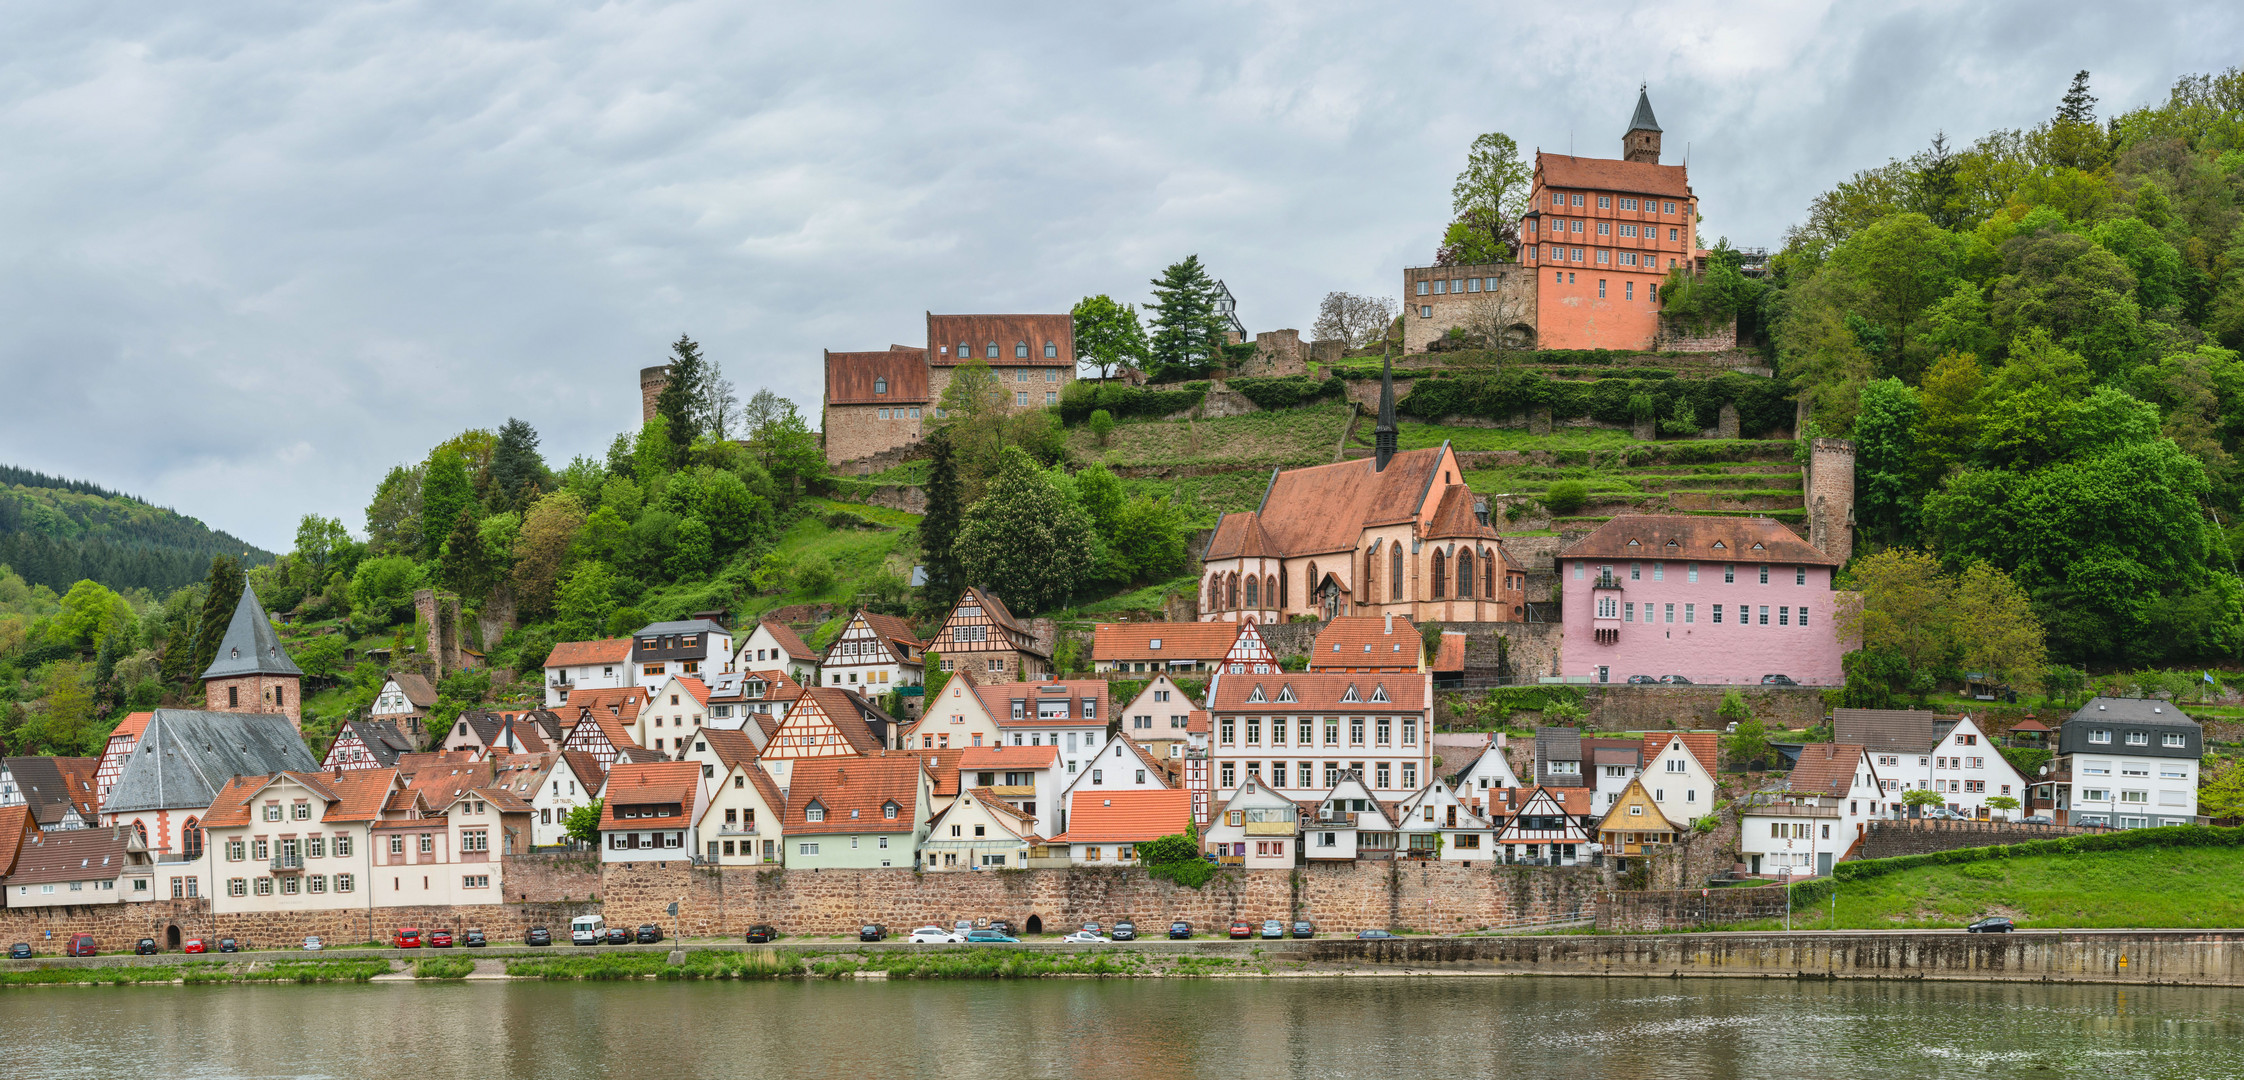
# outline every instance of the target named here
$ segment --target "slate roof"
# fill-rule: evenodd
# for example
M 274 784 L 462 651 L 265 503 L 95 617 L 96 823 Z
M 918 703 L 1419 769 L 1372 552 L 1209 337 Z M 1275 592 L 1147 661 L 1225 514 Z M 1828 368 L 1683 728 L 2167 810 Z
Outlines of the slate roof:
M 133 827 L 119 826 L 34 834 L 25 839 L 7 881 L 10 885 L 115 879 L 129 867 L 151 865 Z M 123 900 L 121 894 L 110 899 Z
M 1580 787 L 1590 782 L 1585 769 L 1584 774 L 1568 775 L 1552 775 L 1549 770 L 1549 764 L 1554 761 L 1581 761 L 1583 756 L 1581 736 L 1578 729 L 1562 727 L 1537 727 L 1535 736 L 1534 759 L 1535 773 L 1534 782 L 1539 786 L 1554 789 Z
M 74 807 L 90 824 L 99 812 L 98 806 L 88 809 L 94 798 L 92 780 L 100 758 L 60 758 L 40 756 L 6 758 L 7 769 L 12 775 L 34 821 L 41 827 L 52 827 L 62 822 Z
M 1896 753 L 1921 754 L 1929 751 L 1960 718 L 1927 711 L 1836 708 L 1832 713 L 1836 741 L 1860 745 L 1875 753 Z
M 252 588 L 246 584 L 213 661 L 200 678 L 207 679 L 257 674 L 272 674 L 302 676 L 302 672 L 281 647 L 277 634 Z
M 269 774 L 282 771 L 318 772 L 321 766 L 284 714 L 223 713 L 194 710 L 157 709 L 109 794 L 103 813 L 116 814 L 159 809 L 200 809 L 208 807 L 222 785 L 232 777 Z
M 394 720 L 348 720 L 343 726 L 343 731 L 357 734 L 363 747 L 371 758 L 383 766 L 394 766 L 400 754 L 415 752 L 415 743 L 403 733 Z
M 924 351 L 918 348 L 891 346 L 890 350 L 854 352 L 825 351 L 826 402 L 831 405 L 848 404 L 924 404 L 930 400 L 928 373 Z M 876 392 L 877 381 L 886 378 L 885 393 Z
M 1683 560 L 1837 566 L 1840 561 L 1810 545 L 1790 528 L 1770 518 L 1696 516 L 1677 514 L 1625 514 L 1614 517 L 1560 552 L 1557 559 Z
M 1238 638 L 1240 623 L 1222 622 L 1141 622 L 1137 623 L 1101 623 L 1094 627 L 1092 657 L 1099 662 L 1196 660 L 1211 664 L 1222 660 Z M 1158 650 L 1151 645 L 1155 640 L 1161 643 Z
M 1649 102 L 1647 90 L 1640 88 L 1640 96 L 1628 129 L 1631 132 L 1642 130 L 1657 132 L 1661 131 Z
M 632 638 L 612 638 L 588 641 L 563 642 L 555 645 L 544 664 L 546 669 L 592 665 L 620 665 L 629 661 Z
M 675 635 L 711 633 L 730 636 L 730 630 L 708 619 L 689 619 L 685 620 L 652 623 L 640 629 L 633 637 L 650 637 L 664 635 Z

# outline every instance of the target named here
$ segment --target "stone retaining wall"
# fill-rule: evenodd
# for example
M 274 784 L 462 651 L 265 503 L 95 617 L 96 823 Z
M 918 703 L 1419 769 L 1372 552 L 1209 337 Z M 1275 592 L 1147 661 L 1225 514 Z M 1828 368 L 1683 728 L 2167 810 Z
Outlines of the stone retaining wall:
M 1774 727 L 1804 729 L 1819 723 L 1825 712 L 1821 690 L 1814 688 L 1728 687 L 1718 686 L 1641 686 L 1610 684 L 1588 688 L 1585 703 L 1592 726 L 1604 731 L 1723 728 L 1715 712 L 1725 691 L 1736 688 L 1755 716 Z
M 2110 831 L 2102 828 L 2050 825 L 2027 825 L 2014 822 L 1902 819 L 1868 821 L 1858 858 L 1869 859 L 1931 853 L 1965 848 L 1994 846 Z
M 90 933 L 104 950 L 125 947 L 142 937 L 151 937 L 170 949 L 170 931 L 177 929 L 180 939 L 203 937 L 215 950 L 217 938 L 230 936 L 261 946 L 295 947 L 311 934 L 335 945 L 387 939 L 395 927 L 482 929 L 495 941 L 518 941 L 530 926 L 546 926 L 564 939 L 571 916 L 601 911 L 599 903 L 508 903 L 450 906 L 432 905 L 231 914 L 212 914 L 207 899 L 0 909 L 0 941 L 45 943 L 33 946 L 42 953 L 57 952 L 73 933 Z
M 1782 916 L 1786 910 L 1785 890 L 1777 887 L 1744 887 L 1644 890 L 1608 890 L 1601 893 L 1596 909 L 1596 928 L 1602 931 L 1642 933 L 1733 923 L 1752 919 Z

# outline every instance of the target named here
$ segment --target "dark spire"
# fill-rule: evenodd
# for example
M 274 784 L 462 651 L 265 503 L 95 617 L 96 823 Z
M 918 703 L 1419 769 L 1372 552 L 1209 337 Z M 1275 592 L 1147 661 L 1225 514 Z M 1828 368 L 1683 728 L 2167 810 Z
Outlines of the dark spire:
M 1396 452 L 1398 441 L 1391 359 L 1384 360 L 1378 421 L 1375 430 L 1375 471 L 1383 471 Z
M 1640 96 L 1629 128 L 1631 132 L 1640 130 L 1658 132 L 1662 130 L 1658 124 L 1648 100 L 1648 87 L 1640 83 Z
M 256 674 L 302 676 L 301 671 L 282 648 L 277 635 L 253 588 L 246 584 L 213 662 L 201 677 L 207 679 Z

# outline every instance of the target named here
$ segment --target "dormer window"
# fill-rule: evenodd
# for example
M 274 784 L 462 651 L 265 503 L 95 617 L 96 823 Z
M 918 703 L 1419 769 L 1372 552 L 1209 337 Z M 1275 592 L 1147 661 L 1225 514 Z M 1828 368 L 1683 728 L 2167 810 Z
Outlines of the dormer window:
M 885 377 L 878 377 L 875 382 L 874 389 L 876 394 L 886 394 L 888 387 L 888 383 Z
M 1358 703 L 1361 699 L 1354 684 L 1350 684 L 1346 689 L 1340 700 L 1344 703 Z
M 883 805 L 884 817 L 892 820 L 897 818 L 899 814 L 899 805 L 893 801 L 888 801 Z
M 1726 544 L 1722 541 L 1718 540 L 1713 543 L 1712 546 L 1714 550 L 1726 550 Z
M 1261 703 L 1267 700 L 1262 687 L 1260 684 L 1256 684 L 1251 690 L 1246 700 L 1250 703 Z
M 1028 358 L 1029 354 L 1029 347 L 1027 342 L 1019 340 L 1016 344 L 1015 359 L 1022 359 Z
M 1057 354 L 1056 343 L 1049 340 L 1044 343 L 1044 354 L 1046 358 L 1056 358 Z
M 825 818 L 825 809 L 817 803 L 813 803 L 805 809 L 805 822 L 823 822 Z
M 1277 699 L 1280 703 L 1288 703 L 1295 702 L 1296 698 L 1289 683 L 1281 687 Z
M 1639 542 L 1635 539 L 1628 540 L 1626 546 L 1631 548 L 1635 548 L 1640 546 Z
M 990 359 L 995 359 L 999 357 L 999 345 L 994 341 L 989 341 L 986 345 L 986 357 Z
M 1371 701 L 1375 703 L 1387 703 L 1389 699 L 1383 684 L 1376 685 L 1371 697 Z

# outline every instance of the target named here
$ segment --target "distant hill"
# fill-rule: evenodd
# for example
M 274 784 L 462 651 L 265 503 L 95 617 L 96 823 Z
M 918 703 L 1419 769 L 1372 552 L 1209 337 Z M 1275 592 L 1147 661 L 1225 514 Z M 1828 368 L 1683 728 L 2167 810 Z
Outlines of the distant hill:
M 87 577 L 113 589 L 144 587 L 159 594 L 203 579 L 215 554 L 233 554 L 250 566 L 271 562 L 275 556 L 189 517 L 86 482 L 67 480 L 0 464 L 0 562 L 32 584 L 44 584 L 59 592 Z

